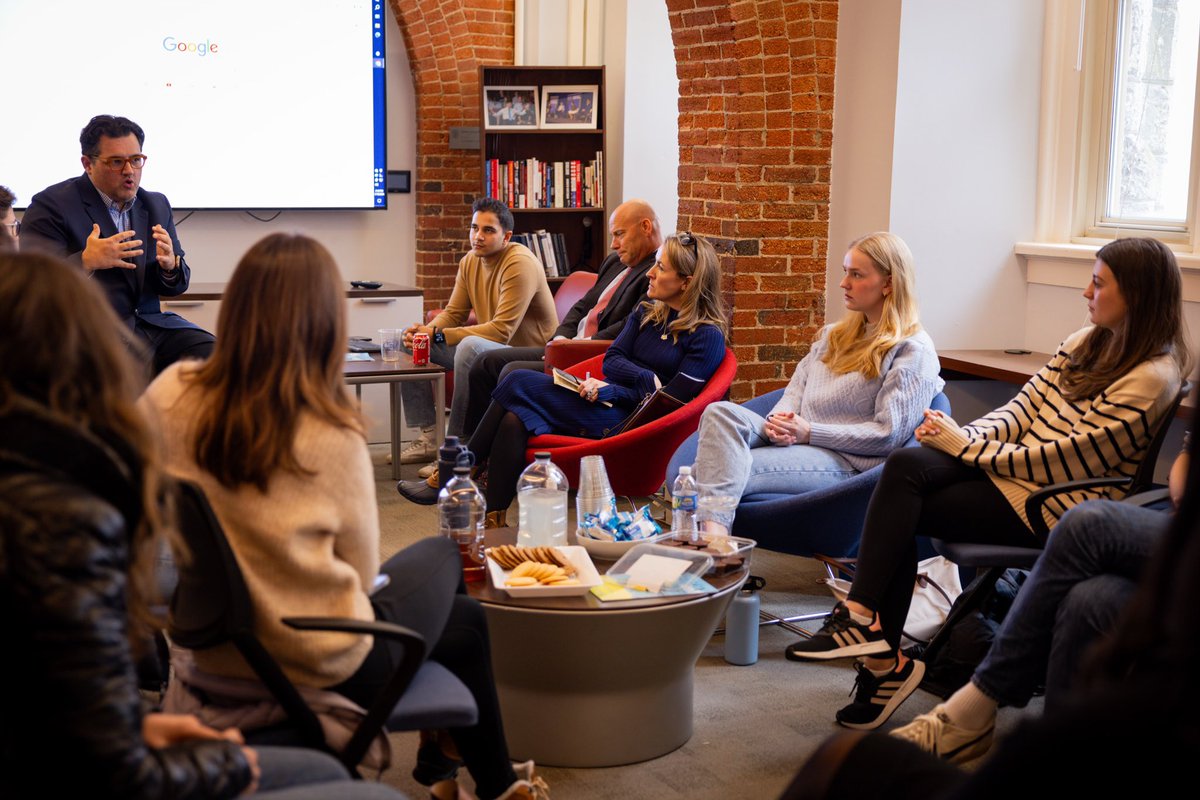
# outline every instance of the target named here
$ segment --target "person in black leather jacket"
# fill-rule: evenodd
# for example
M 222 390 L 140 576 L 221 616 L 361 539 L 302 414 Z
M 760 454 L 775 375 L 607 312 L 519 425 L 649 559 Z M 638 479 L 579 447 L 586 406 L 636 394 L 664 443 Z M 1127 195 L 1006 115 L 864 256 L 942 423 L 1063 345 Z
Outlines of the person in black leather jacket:
M 0 255 L 0 616 L 5 622 L 4 653 L 0 666 L 0 797 L 228 798 L 264 787 L 349 779 L 344 769 L 328 755 L 263 747 L 264 769 L 260 774 L 257 752 L 244 746 L 237 730 L 215 731 L 189 715 L 143 714 L 134 671 L 130 610 L 146 606 L 155 541 L 152 533 L 159 524 L 155 440 L 133 405 L 143 384 L 126 349 L 116 337 L 112 313 L 97 290 L 67 265 L 45 256 Z M 384 786 L 345 783 L 323 791 L 340 796 L 397 796 Z M 302 799 L 324 796 L 317 785 L 261 795 Z M 273 756 L 278 780 L 268 778 L 267 755 Z

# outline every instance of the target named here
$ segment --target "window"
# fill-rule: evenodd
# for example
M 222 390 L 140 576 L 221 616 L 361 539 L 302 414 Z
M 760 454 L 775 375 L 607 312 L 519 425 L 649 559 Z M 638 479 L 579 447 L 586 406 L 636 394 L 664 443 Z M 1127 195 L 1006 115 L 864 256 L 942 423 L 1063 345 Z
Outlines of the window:
M 1047 4 L 1043 72 L 1042 162 L 1038 202 L 1038 240 L 1093 245 L 1121 236 L 1152 234 L 1182 252 L 1200 251 L 1200 140 L 1197 123 L 1197 74 L 1200 57 L 1200 3 L 1196 0 L 1051 0 Z
M 1200 124 L 1197 120 L 1197 81 L 1200 41 L 1200 0 L 1044 0 L 1036 208 L 1033 239 L 1014 243 L 1014 250 L 1023 260 L 1027 284 L 1081 289 L 1089 282 L 1097 249 L 1113 238 L 1151 235 L 1169 244 L 1185 274 L 1184 301 L 1200 305 L 1200 300 L 1200 197 Z
M 1109 239 L 1121 230 L 1136 229 L 1187 242 L 1194 213 L 1194 120 L 1196 108 L 1197 54 L 1200 43 L 1200 4 L 1192 0 L 1121 0 L 1104 10 L 1113 15 L 1096 14 L 1106 28 L 1106 68 L 1099 75 L 1103 116 L 1092 128 L 1100 138 L 1098 150 L 1101 160 L 1093 177 L 1089 234 Z

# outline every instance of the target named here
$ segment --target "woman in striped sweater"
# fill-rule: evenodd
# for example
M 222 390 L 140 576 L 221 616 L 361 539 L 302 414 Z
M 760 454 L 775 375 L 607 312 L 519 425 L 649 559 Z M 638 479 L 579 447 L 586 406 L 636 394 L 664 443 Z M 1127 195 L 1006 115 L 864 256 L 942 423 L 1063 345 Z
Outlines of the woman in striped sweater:
M 889 457 L 867 511 L 856 576 L 847 601 L 838 605 L 817 635 L 792 645 L 785 654 L 792 660 L 820 660 L 859 655 L 856 701 L 838 711 L 837 721 L 851 728 L 868 729 L 879 727 L 921 682 L 924 666 L 899 654 L 898 646 L 914 585 L 917 534 L 954 541 L 1041 547 L 1024 516 L 1024 498 L 1044 485 L 1086 477 L 1131 476 L 1145 453 L 1158 423 L 1178 392 L 1187 355 L 1182 334 L 1181 277 L 1172 252 L 1153 239 L 1121 239 L 1099 250 L 1091 282 L 1085 291 L 1091 325 L 1067 337 L 1054 356 L 1009 403 L 965 427 L 940 413 L 929 412 L 915 433 L 923 447 L 898 450 Z M 1045 518 L 1051 527 L 1071 507 L 1087 499 L 1120 493 L 1086 490 L 1063 495 L 1046 505 Z

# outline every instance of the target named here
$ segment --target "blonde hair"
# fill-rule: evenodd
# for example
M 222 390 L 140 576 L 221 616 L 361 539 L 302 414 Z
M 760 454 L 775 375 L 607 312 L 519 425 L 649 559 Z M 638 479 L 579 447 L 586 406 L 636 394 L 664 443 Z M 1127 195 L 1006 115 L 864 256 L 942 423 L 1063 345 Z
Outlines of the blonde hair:
M 227 488 L 250 484 L 265 492 L 272 474 L 278 470 L 308 475 L 295 456 L 294 443 L 302 412 L 308 412 L 329 423 L 363 433 L 362 420 L 343 383 L 343 366 L 347 340 L 342 280 L 332 255 L 318 242 L 304 235 L 277 233 L 260 240 L 242 257 L 223 295 L 218 321 L 220 333 L 210 358 L 187 377 L 193 388 L 203 391 L 206 399 L 196 420 L 194 442 L 196 462 Z
M 849 245 L 848 250 L 856 250 L 866 256 L 881 273 L 890 279 L 890 292 L 885 295 L 881 316 L 873 332 L 867 333 L 868 321 L 862 312 L 852 311 L 830 329 L 828 350 L 822 360 L 833 374 L 859 372 L 869 379 L 878 378 L 885 355 L 897 344 L 921 330 L 915 294 L 914 262 L 911 251 L 901 238 L 889 232 L 876 232 L 857 239 Z
M 724 302 L 721 292 L 720 266 L 714 247 L 705 240 L 688 232 L 672 234 L 665 239 L 661 247 L 660 258 L 668 263 L 681 278 L 691 278 L 684 292 L 681 309 L 676 319 L 666 327 L 673 335 L 673 341 L 677 341 L 680 332 L 693 333 L 702 323 L 716 326 L 727 340 L 728 332 Z M 664 325 L 671 310 L 663 301 L 647 300 L 640 305 L 645 310 L 640 326 L 649 324 Z M 690 237 L 691 243 L 684 245 L 680 237 Z

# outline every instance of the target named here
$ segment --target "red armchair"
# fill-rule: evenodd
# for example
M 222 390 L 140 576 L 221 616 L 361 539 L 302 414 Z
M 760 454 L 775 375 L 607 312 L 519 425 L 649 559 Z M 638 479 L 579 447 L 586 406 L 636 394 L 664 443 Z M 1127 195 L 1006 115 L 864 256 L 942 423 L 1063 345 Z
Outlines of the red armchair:
M 549 342 L 546 346 L 544 360 L 546 374 L 552 374 L 554 367 L 568 371 L 571 366 L 599 355 L 603 355 L 611 344 L 613 340 L 600 340 L 596 339 L 578 340 L 569 339 Z
M 666 416 L 630 431 L 600 440 L 553 434 L 534 437 L 529 440 L 525 457 L 527 462 L 533 462 L 535 451 L 550 451 L 553 460 L 565 473 L 571 486 L 578 488 L 579 462 L 585 455 L 600 455 L 604 457 L 610 482 L 615 493 L 627 495 L 649 495 L 657 491 L 663 483 L 669 461 L 682 442 L 697 430 L 702 412 L 706 406 L 725 396 L 736 374 L 737 362 L 731 350 L 727 349 L 725 358 L 700 394 L 695 399 Z M 603 354 L 571 366 L 566 371 L 581 378 L 587 371 L 602 377 Z

